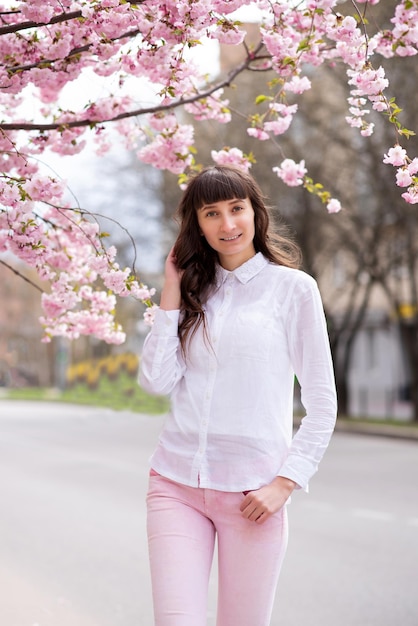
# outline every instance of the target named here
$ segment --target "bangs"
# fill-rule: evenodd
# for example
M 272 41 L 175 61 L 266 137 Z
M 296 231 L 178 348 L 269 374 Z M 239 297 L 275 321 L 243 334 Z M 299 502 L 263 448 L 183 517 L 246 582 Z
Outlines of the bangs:
M 252 196 L 250 186 L 242 173 L 231 168 L 225 169 L 214 167 L 200 173 L 192 182 L 188 189 L 189 200 L 191 204 L 196 211 L 206 205 L 210 205 L 221 201 L 225 201 L 233 199 L 244 199 Z

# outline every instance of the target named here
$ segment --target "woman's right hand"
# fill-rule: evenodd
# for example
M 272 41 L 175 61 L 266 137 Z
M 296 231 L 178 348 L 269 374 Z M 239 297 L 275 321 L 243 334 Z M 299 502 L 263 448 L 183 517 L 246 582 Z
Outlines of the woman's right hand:
M 176 310 L 180 308 L 181 302 L 181 290 L 180 288 L 183 271 L 178 268 L 175 255 L 172 248 L 169 253 L 166 260 L 165 265 L 164 283 L 160 303 L 160 308 L 164 310 Z

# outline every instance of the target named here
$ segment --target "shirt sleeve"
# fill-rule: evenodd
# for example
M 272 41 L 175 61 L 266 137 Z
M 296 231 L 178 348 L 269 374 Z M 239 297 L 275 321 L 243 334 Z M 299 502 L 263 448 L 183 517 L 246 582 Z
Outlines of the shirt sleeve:
M 306 413 L 292 441 L 288 456 L 281 469 L 279 475 L 292 479 L 303 489 L 307 491 L 310 478 L 314 475 L 328 445 L 335 426 L 337 407 L 334 373 L 324 311 L 316 281 L 307 274 L 302 274 L 303 278 L 296 286 L 289 300 L 287 320 L 288 346 L 293 367 L 301 387 L 301 399 Z
M 152 328 L 145 340 L 142 352 L 138 382 L 143 389 L 152 394 L 159 395 L 166 395 L 170 393 L 183 375 L 185 367 L 180 352 L 180 343 L 178 335 L 179 310 L 166 311 L 159 308 L 156 313 Z

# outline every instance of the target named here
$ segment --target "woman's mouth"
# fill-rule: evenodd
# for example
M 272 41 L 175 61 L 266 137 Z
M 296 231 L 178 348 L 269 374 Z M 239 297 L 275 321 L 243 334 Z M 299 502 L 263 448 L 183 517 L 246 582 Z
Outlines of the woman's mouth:
M 240 234 L 236 235 L 233 235 L 235 236 L 221 238 L 222 241 L 233 241 L 237 239 L 242 235 Z

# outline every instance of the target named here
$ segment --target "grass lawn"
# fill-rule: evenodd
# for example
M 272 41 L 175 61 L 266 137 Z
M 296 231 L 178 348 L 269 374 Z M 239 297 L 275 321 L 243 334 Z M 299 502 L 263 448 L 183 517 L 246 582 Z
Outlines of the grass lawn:
M 15 399 L 37 401 L 54 401 L 112 408 L 116 410 L 128 410 L 141 413 L 152 414 L 160 414 L 168 411 L 168 401 L 166 397 L 151 396 L 141 389 L 133 377 L 121 372 L 115 380 L 111 380 L 106 376 L 100 376 L 96 389 L 89 388 L 85 383 L 78 383 L 63 391 L 40 388 L 19 388 L 7 389 L 3 397 L 10 399 Z

